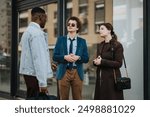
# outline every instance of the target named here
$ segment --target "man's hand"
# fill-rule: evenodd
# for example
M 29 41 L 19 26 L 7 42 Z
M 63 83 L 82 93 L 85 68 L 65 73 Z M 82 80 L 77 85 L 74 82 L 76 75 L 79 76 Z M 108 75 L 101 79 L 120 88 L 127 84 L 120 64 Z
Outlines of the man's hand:
M 75 62 L 81 57 L 73 54 L 68 54 L 70 55 L 65 55 L 64 58 L 66 60 L 69 62 Z
M 51 63 L 51 67 L 53 71 L 56 71 L 57 69 L 57 64 L 53 63 Z
M 74 62 L 74 58 L 70 55 L 72 54 L 68 55 L 65 55 L 64 58 L 66 60 L 69 62 Z
M 48 93 L 48 91 L 47 87 L 39 87 L 39 91 L 43 93 Z
M 78 59 L 79 61 L 80 56 L 74 55 L 75 54 L 70 54 L 74 61 L 75 63 Z

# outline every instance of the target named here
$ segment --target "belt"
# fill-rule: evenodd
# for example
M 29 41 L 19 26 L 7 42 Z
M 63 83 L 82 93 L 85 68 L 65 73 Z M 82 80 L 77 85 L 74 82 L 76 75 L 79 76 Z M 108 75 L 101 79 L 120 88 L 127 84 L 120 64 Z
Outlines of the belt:
M 66 69 L 73 70 L 73 69 L 77 69 L 77 66 L 74 66 L 71 68 L 70 69 L 68 65 Z

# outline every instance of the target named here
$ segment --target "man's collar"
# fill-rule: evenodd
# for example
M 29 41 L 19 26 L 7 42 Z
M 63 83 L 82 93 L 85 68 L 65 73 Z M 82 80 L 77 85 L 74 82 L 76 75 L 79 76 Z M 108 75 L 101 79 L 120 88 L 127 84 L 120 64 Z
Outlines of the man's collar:
M 31 22 L 31 24 L 35 25 L 39 28 L 41 28 L 39 24 L 35 22 Z
M 78 36 L 78 34 L 76 34 L 74 38 L 72 38 L 68 35 L 67 34 L 67 39 L 71 38 L 69 39 L 75 39 L 76 40 Z

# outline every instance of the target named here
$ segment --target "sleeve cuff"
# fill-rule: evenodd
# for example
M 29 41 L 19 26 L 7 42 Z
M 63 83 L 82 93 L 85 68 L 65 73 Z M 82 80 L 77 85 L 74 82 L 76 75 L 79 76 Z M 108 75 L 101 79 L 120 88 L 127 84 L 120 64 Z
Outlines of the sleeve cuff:
M 41 83 L 39 83 L 39 87 L 47 87 L 47 84 Z
M 81 59 L 80 55 L 78 60 L 82 60 Z

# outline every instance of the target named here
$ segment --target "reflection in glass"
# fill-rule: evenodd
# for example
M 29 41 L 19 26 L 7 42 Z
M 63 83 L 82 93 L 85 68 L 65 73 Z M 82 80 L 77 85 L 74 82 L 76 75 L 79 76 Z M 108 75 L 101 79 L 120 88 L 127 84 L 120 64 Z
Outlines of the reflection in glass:
M 88 31 L 88 21 L 87 17 L 88 13 L 88 1 L 86 0 L 79 0 L 79 17 L 81 21 L 82 25 L 81 32 L 81 34 L 86 34 Z
M 0 27 L 1 25 L 0 30 L 0 91 L 9 92 L 10 92 L 10 73 L 11 57 L 11 0 L 1 0 L 0 9 Z
M 89 63 L 84 66 L 84 75 L 85 79 L 83 83 L 83 99 L 93 99 L 93 93 L 95 85 L 95 80 L 96 76 L 95 71 L 96 70 L 92 62 L 95 56 L 96 51 L 97 47 L 96 48 L 97 42 L 101 41 L 100 37 L 99 39 L 99 34 L 95 33 L 95 24 L 99 23 L 99 20 L 104 20 L 104 10 L 96 11 L 95 10 L 95 1 L 93 0 L 89 2 L 89 0 L 67 0 L 66 3 L 66 19 L 71 16 L 75 16 L 79 17 L 82 23 L 82 31 L 79 35 L 87 40 L 88 47 L 90 59 Z M 51 57 L 52 57 L 53 51 L 57 38 L 60 35 L 57 35 L 57 31 L 59 27 L 57 27 L 58 18 L 57 15 L 57 3 L 53 3 L 45 6 L 47 6 L 48 7 L 43 7 L 47 9 L 48 21 L 46 24 L 45 29 L 48 34 L 48 36 L 49 40 L 48 40 L 50 52 Z M 55 94 L 56 96 L 57 90 L 56 84 L 55 73 L 54 74 L 54 78 L 48 80 L 48 85 L 50 94 Z M 22 14 L 27 14 L 23 17 L 28 19 L 27 21 L 27 25 L 31 20 L 30 11 L 30 9 L 26 11 L 19 12 L 19 18 L 21 18 Z M 19 44 L 21 35 L 23 33 L 27 26 L 21 25 L 20 23 L 18 35 L 19 33 L 18 46 Z M 26 89 L 24 81 L 22 77 L 23 76 L 19 76 L 20 81 L 20 90 L 26 91 Z M 19 48 L 18 51 L 18 55 L 21 51 L 21 48 Z M 67 27 L 63 27 L 65 31 L 65 29 Z M 18 56 L 18 60 L 19 60 L 19 56 Z M 94 16 L 98 15 L 97 17 Z M 88 9 L 91 8 L 91 10 Z M 103 19 L 101 18 L 102 16 L 103 18 Z M 99 15 L 100 14 L 101 14 L 103 15 Z
M 104 22 L 105 20 L 105 16 L 104 12 L 105 14 L 104 7 L 104 0 L 102 0 L 95 3 L 95 32 L 99 32 L 99 25 L 98 27 L 99 24 Z
M 131 77 L 131 86 L 132 86 L 131 90 L 126 91 L 124 92 L 125 96 L 125 99 L 134 99 L 132 100 L 139 99 L 143 99 L 143 1 L 141 0 L 134 0 L 134 3 L 127 0 L 114 0 L 114 4 L 113 11 L 114 15 L 113 16 L 113 22 L 117 35 L 118 33 L 119 42 L 120 40 L 124 47 L 124 53 L 128 69 L 129 77 Z M 124 72 L 121 73 L 124 74 Z
M 67 0 L 66 5 L 67 6 L 66 13 L 66 17 L 68 18 L 72 16 L 72 7 L 73 5 L 72 0 Z

